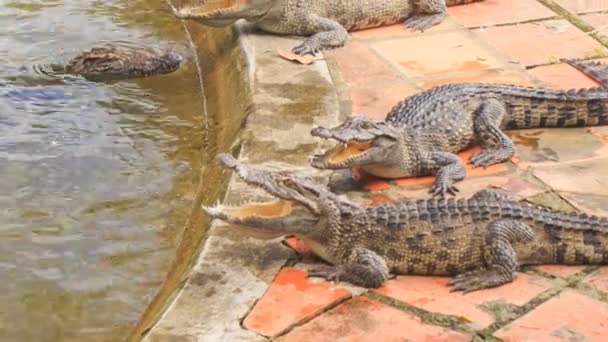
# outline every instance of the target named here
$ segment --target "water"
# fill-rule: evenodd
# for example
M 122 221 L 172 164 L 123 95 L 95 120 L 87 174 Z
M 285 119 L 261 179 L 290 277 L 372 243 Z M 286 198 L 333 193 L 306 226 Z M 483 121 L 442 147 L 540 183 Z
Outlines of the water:
M 164 0 L 112 0 L 14 1 L 0 0 L 0 182 L 0 341 L 117 341 L 125 337 L 159 287 L 173 259 L 177 240 L 188 213 L 199 168 L 209 157 L 200 150 L 215 152 L 214 146 L 204 145 L 207 140 L 199 80 L 183 25 L 172 16 Z M 65 62 L 81 50 L 105 42 L 133 46 L 171 48 L 187 58 L 181 69 L 173 74 L 109 83 L 93 83 L 77 77 L 51 79 L 37 73 L 32 65 Z

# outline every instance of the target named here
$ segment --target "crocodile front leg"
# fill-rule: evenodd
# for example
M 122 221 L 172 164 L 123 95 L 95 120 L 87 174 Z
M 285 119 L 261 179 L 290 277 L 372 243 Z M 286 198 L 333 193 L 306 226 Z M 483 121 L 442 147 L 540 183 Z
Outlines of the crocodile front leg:
M 305 16 L 303 26 L 311 28 L 311 31 L 316 32 L 311 36 L 305 39 L 303 43 L 293 48 L 292 52 L 301 55 L 305 55 L 309 54 L 313 55 L 322 50 L 340 47 L 344 45 L 348 38 L 348 33 L 346 29 L 336 21 L 331 19 L 310 14 Z
M 373 251 L 366 249 L 359 249 L 354 251 L 351 256 L 352 262 L 344 265 L 328 266 L 312 270 L 308 273 L 308 277 L 321 277 L 331 281 L 346 281 L 358 286 L 369 288 L 378 288 L 389 277 L 389 270 L 384 259 Z
M 463 179 L 464 179 L 466 173 L 465 166 L 457 155 L 447 152 L 434 152 L 430 154 L 430 159 L 439 169 L 437 173 L 435 182 L 429 192 L 436 196 L 445 197 L 446 193 L 454 195 L 459 191 L 453 184 Z
M 470 157 L 469 162 L 475 167 L 485 167 L 508 160 L 514 153 L 514 145 L 510 138 L 501 130 L 499 126 L 506 112 L 505 104 L 498 99 L 492 98 L 484 100 L 476 115 L 474 122 L 474 127 L 476 136 L 482 147 L 482 151 L 477 152 Z
M 414 15 L 404 21 L 404 25 L 414 31 L 423 31 L 443 21 L 447 15 L 447 8 L 445 0 L 414 0 Z
M 527 225 L 519 221 L 511 219 L 500 219 L 492 222 L 487 227 L 484 250 L 484 256 L 486 267 L 457 275 L 450 280 L 451 291 L 464 291 L 465 293 L 486 288 L 495 287 L 512 281 L 516 270 L 518 266 L 517 257 L 512 243 L 526 243 L 534 240 L 534 231 Z

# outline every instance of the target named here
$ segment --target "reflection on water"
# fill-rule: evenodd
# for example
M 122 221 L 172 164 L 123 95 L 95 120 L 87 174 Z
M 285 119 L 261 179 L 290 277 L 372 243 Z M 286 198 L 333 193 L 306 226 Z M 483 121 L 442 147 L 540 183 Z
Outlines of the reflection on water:
M 0 0 L 0 165 L 0 339 L 4 341 L 81 341 L 116 340 L 126 335 L 158 288 L 172 260 L 176 242 L 188 210 L 197 171 L 203 161 L 200 154 L 205 135 L 199 82 L 181 23 L 175 20 L 162 0 L 108 0 L 20 1 Z M 100 43 L 113 42 L 124 45 L 171 48 L 188 58 L 176 73 L 135 80 L 94 84 L 78 77 L 52 78 L 39 73 L 35 65 L 65 62 L 81 50 Z M 210 153 L 214 146 L 206 146 Z

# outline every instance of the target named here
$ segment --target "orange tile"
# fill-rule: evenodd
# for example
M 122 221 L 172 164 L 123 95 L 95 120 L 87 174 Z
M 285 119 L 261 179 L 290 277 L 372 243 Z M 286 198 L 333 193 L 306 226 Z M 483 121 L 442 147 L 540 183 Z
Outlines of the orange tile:
M 450 77 L 438 79 L 428 80 L 419 85 L 421 88 L 428 89 L 437 86 L 449 83 L 480 82 L 510 84 L 528 86 L 533 86 L 532 82 L 523 74 L 519 72 L 508 72 L 493 70 L 487 70 L 478 74 L 455 77 Z
M 495 336 L 506 341 L 566 341 L 570 340 L 585 341 L 605 341 L 608 328 L 608 304 L 597 301 L 568 289 L 510 324 L 496 332 Z
M 324 308 L 338 301 L 348 298 L 350 294 L 346 289 L 336 287 L 329 282 L 315 283 L 309 282 L 304 271 L 288 267 L 284 267 L 279 273 L 263 297 L 258 301 L 253 309 L 245 319 L 243 324 L 246 328 L 264 336 L 273 336 L 280 333 L 297 322 L 304 320 L 322 312 Z
M 431 35 L 422 35 L 404 39 L 390 39 L 370 44 L 373 48 L 407 76 L 416 77 L 439 75 L 444 73 L 470 71 L 499 68 L 504 66 L 494 55 L 492 51 L 488 51 L 477 42 L 467 31 L 453 31 Z
M 591 78 L 566 63 L 557 64 L 542 66 L 534 68 L 528 71 L 533 76 L 544 83 L 548 87 L 558 89 L 589 88 L 598 86 L 598 83 Z
M 365 45 L 355 41 L 350 41 L 345 47 L 334 50 L 338 67 L 344 80 L 352 85 L 390 81 L 397 81 L 397 76 L 392 68 L 385 62 L 376 55 Z
M 501 300 L 517 305 L 523 305 L 548 288 L 550 284 L 545 280 L 536 276 L 518 273 L 516 279 L 511 283 L 496 288 L 477 291 L 466 294 L 450 292 L 448 285 L 448 277 L 401 276 L 396 279 L 387 281 L 382 287 L 374 291 L 420 308 L 434 312 L 462 317 L 472 322 L 475 328 L 485 328 L 495 321 L 493 316 L 480 308 L 481 304 L 492 301 Z
M 406 178 L 396 179 L 395 182 L 398 186 L 404 186 L 404 187 L 408 186 L 424 184 L 433 184 L 435 180 L 435 176 L 425 176 L 423 177 L 416 177 Z
M 608 10 L 608 1 L 604 0 L 555 0 L 557 3 L 569 11 L 577 13 L 582 13 Z
M 599 51 L 608 51 L 592 38 L 588 36 L 565 20 L 548 20 L 540 22 L 486 28 L 474 30 L 477 35 L 513 60 L 526 65 L 532 65 L 545 64 L 560 58 L 582 58 Z
M 450 7 L 447 12 L 458 22 L 468 27 L 492 26 L 501 24 L 521 22 L 552 17 L 556 16 L 556 14 L 535 0 L 484 0 L 484 1 L 463 6 Z
M 535 268 L 545 273 L 551 274 L 551 275 L 563 278 L 567 278 L 576 274 L 580 272 L 585 269 L 585 266 L 577 266 L 555 265 L 542 265 L 535 267 Z
M 470 337 L 464 334 L 436 326 L 426 325 L 418 318 L 410 314 L 371 299 L 359 296 L 340 305 L 326 313 L 299 327 L 277 340 L 282 342 L 295 341 L 346 341 L 351 342 L 384 341 L 394 342 L 401 341 L 469 341 Z
M 586 277 L 584 281 L 587 284 L 592 286 L 601 291 L 608 293 L 608 267 L 603 267 Z
M 286 244 L 291 248 L 297 252 L 302 255 L 308 256 L 312 254 L 312 249 L 303 241 L 295 237 L 290 237 L 286 239 L 285 240 Z
M 398 84 L 383 86 L 379 86 L 368 88 L 351 89 L 352 111 L 354 113 L 361 113 L 370 118 L 376 120 L 384 120 L 388 112 L 399 102 L 408 96 L 417 92 L 416 88 L 404 83 L 398 83 Z

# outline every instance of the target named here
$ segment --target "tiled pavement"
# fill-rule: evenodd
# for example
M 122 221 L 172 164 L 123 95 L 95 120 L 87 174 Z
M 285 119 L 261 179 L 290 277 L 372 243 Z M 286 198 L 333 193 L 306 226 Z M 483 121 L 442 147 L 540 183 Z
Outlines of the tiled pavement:
M 527 268 L 509 285 L 464 295 L 447 291 L 447 278 L 401 276 L 372 291 L 306 278 L 305 271 L 314 260 L 303 243 L 292 238 L 286 242 L 302 255 L 297 264 L 282 269 L 268 290 L 242 321 L 244 327 L 262 336 L 276 338 L 281 341 L 448 341 L 491 340 L 522 341 L 579 340 L 608 341 L 608 268 L 551 266 Z M 450 17 L 442 24 L 422 34 L 412 34 L 399 25 L 353 33 L 351 42 L 344 48 L 332 52 L 350 95 L 353 111 L 380 120 L 392 106 L 406 95 L 447 82 L 480 81 L 567 88 L 596 86 L 595 82 L 568 65 L 556 63 L 560 58 L 591 58 L 608 56 L 606 47 L 571 23 L 582 19 L 601 36 L 608 37 L 608 0 L 487 0 L 480 3 L 450 8 Z M 564 129 L 513 131 L 508 133 L 517 144 L 517 152 L 510 162 L 483 170 L 468 169 L 468 178 L 459 185 L 464 197 L 487 186 L 508 190 L 523 199 L 559 208 L 608 215 L 608 128 L 570 128 Z M 388 182 L 363 175 L 356 190 L 348 194 L 366 204 L 401 197 L 424 197 L 433 178 L 405 179 Z M 554 11 L 556 5 L 574 15 L 567 19 Z M 461 157 L 466 158 L 472 151 L 465 151 Z

